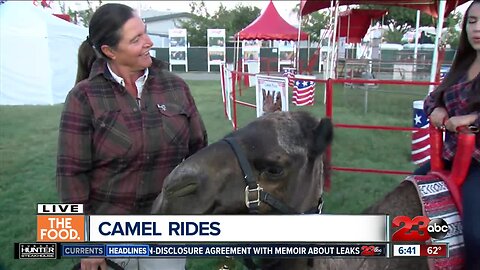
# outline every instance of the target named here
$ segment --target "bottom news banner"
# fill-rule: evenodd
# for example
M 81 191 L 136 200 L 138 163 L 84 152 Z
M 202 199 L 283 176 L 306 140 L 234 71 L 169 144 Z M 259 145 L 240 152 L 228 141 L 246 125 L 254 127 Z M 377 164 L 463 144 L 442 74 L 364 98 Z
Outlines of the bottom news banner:
M 85 215 L 82 204 L 38 204 L 37 213 L 37 238 L 35 243 L 15 243 L 15 259 L 53 259 L 79 257 L 210 257 L 216 256 L 301 257 L 329 256 L 334 257 L 374 256 L 389 257 L 389 220 L 387 215 L 206 215 Z M 255 226 L 250 230 L 245 230 L 246 223 Z
M 387 257 L 388 244 L 348 244 L 344 243 L 340 244 L 295 244 L 291 243 L 287 244 L 270 243 L 242 244 L 215 244 L 211 243 L 201 244 L 121 244 L 117 243 L 111 244 L 45 243 L 15 243 L 15 259 L 54 259 L 78 257 L 188 257 L 242 256 L 275 257 L 314 257 L 318 256 L 339 257 L 361 257 L 366 256 Z

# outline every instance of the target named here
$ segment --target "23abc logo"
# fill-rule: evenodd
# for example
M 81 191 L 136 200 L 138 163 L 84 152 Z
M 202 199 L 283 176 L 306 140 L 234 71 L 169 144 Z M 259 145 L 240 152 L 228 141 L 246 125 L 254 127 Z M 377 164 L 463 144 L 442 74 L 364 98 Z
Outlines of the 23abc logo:
M 392 224 L 394 228 L 399 228 L 392 236 L 392 241 L 412 241 L 425 242 L 431 238 L 438 239 L 443 239 L 447 234 L 449 230 L 448 225 L 443 219 L 439 218 L 435 218 L 431 220 L 425 216 L 418 216 L 412 219 L 406 216 L 398 216 L 393 219 Z
M 361 247 L 361 255 L 364 256 L 374 256 L 377 254 L 381 254 L 382 252 L 382 251 L 381 247 L 370 245 L 371 246 L 364 245 L 362 246 Z

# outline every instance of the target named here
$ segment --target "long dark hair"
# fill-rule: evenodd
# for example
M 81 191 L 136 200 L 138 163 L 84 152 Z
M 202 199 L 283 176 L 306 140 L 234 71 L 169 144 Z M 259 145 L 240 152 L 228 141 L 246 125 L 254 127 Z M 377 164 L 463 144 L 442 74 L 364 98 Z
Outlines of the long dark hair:
M 108 45 L 109 47 L 116 48 L 121 39 L 121 29 L 125 23 L 127 21 L 135 15 L 134 11 L 131 7 L 121 4 L 109 3 L 101 6 L 95 11 L 89 23 L 89 35 L 79 48 L 78 57 L 78 62 L 76 83 L 88 77 L 94 61 L 98 58 L 109 59 L 101 50 L 101 45 Z
M 93 64 L 97 57 L 95 52 L 94 50 L 87 40 L 83 41 L 79 48 L 78 53 L 77 73 L 76 78 L 75 84 L 83 80 L 84 79 L 88 78 L 91 69 Z
M 452 64 L 450 70 L 442 82 L 434 92 L 435 97 L 440 104 L 442 104 L 443 94 L 446 90 L 459 81 L 468 71 L 468 70 L 477 57 L 477 51 L 473 48 L 468 39 L 466 28 L 468 20 L 469 11 L 474 4 L 480 4 L 480 0 L 474 0 L 468 8 L 465 13 L 462 24 L 462 28 L 459 40 L 459 45 Z M 480 76 L 477 76 L 473 83 L 468 99 L 469 101 L 468 109 L 470 112 L 475 111 L 480 111 Z

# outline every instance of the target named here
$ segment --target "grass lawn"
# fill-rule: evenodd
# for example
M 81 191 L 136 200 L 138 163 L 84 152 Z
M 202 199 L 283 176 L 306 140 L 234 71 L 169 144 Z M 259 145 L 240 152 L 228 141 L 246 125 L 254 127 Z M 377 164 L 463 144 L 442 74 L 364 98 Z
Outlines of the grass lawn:
M 36 203 L 57 202 L 55 182 L 55 168 L 59 117 L 62 109 L 62 104 L 54 106 L 0 106 L 0 204 L 2 208 L 0 220 L 0 263 L 7 269 L 15 270 L 44 269 L 70 269 L 76 260 L 41 261 L 35 260 L 13 261 L 13 242 L 34 242 L 36 238 Z M 377 90 L 368 90 L 368 104 L 365 103 L 365 89 L 347 89 L 341 85 L 336 85 L 334 96 L 334 121 L 339 123 L 408 126 L 412 126 L 412 100 L 423 99 L 427 87 L 392 86 L 383 86 Z M 409 132 L 400 132 L 342 129 L 336 128 L 333 146 L 333 165 L 340 166 L 402 170 L 414 170 L 410 160 L 410 148 L 411 138 Z M 404 178 L 402 176 L 333 172 L 332 177 L 332 190 L 326 195 L 325 210 L 329 213 L 358 213 L 373 201 L 379 198 Z M 232 130 L 232 125 L 224 116 L 220 91 L 220 83 L 216 81 L 189 81 L 198 107 L 208 130 L 210 143 L 216 141 Z M 193 259 L 189 260 L 189 269 L 218 269 L 225 259 Z M 323 93 L 324 85 L 317 85 L 316 106 L 298 108 L 290 103 L 290 110 L 302 109 L 310 111 L 319 116 L 324 116 Z M 247 107 L 239 107 L 238 114 L 240 128 L 256 117 L 255 110 Z M 239 99 L 253 103 L 255 98 L 254 88 L 245 89 Z

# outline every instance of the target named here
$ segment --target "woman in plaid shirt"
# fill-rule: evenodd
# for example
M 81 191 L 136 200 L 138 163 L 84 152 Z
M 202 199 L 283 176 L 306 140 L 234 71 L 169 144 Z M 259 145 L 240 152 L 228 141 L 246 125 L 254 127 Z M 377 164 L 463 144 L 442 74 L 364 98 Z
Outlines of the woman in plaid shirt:
M 130 7 L 120 4 L 104 4 L 92 16 L 89 27 L 89 36 L 79 49 L 79 64 L 77 76 L 77 83 L 67 96 L 61 117 L 59 136 L 59 147 L 57 161 L 57 186 L 61 201 L 65 203 L 83 203 L 87 214 L 150 214 L 152 203 L 161 191 L 164 178 L 183 160 L 207 145 L 207 137 L 205 128 L 187 84 L 180 78 L 166 70 L 163 63 L 150 56 L 149 51 L 153 45 L 146 31 L 146 26 L 138 15 Z M 185 269 L 185 259 L 138 259 L 132 258 L 120 262 L 127 269 Z M 82 270 L 106 269 L 105 260 L 100 258 L 81 259 Z
M 424 103 L 424 111 L 430 116 L 431 124 L 447 130 L 446 140 L 444 144 L 443 155 L 446 166 L 451 166 L 451 161 L 454 157 L 457 144 L 456 131 L 458 127 L 472 125 L 480 127 L 480 0 L 475 0 L 468 8 L 464 17 L 458 50 L 448 74 L 436 90 L 429 94 Z M 462 187 L 464 216 L 463 221 L 463 232 L 465 245 L 467 269 L 480 269 L 480 134 L 476 134 L 476 145 L 467 177 Z M 426 175 L 430 170 L 430 164 L 428 163 L 414 171 L 414 175 Z

